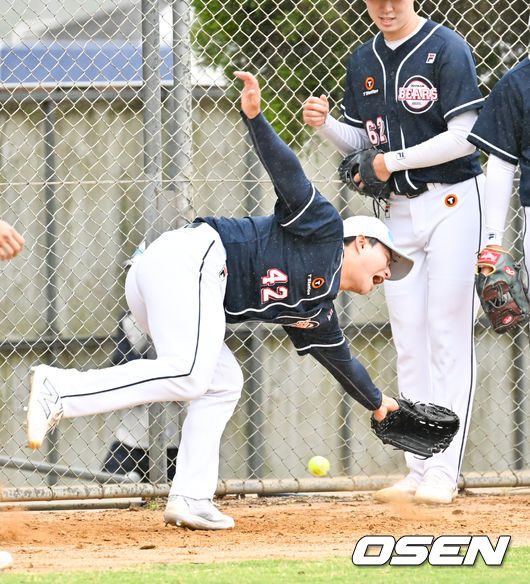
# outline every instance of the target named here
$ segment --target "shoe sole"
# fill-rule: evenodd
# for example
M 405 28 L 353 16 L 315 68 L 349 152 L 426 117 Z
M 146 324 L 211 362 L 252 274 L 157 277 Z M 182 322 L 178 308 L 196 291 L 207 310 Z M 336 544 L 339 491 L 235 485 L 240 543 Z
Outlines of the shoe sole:
M 418 496 L 415 496 L 414 499 L 416 502 L 431 505 L 446 505 L 450 504 L 455 501 L 456 496 L 456 494 L 455 496 L 449 500 L 443 500 L 434 498 Z
M 178 527 L 186 527 L 193 530 L 222 530 L 231 529 L 235 526 L 233 524 L 228 526 L 214 523 L 200 518 L 194 515 L 188 515 L 180 513 L 176 513 L 166 512 L 164 516 L 165 525 L 172 525 Z
M 395 490 L 393 491 L 385 492 L 377 491 L 374 495 L 375 499 L 381 502 L 390 502 L 411 501 L 414 497 L 416 491 L 403 491 Z
M 2 570 L 9 567 L 13 564 L 13 558 L 11 554 L 9 552 L 5 551 L 0 551 L 0 570 Z

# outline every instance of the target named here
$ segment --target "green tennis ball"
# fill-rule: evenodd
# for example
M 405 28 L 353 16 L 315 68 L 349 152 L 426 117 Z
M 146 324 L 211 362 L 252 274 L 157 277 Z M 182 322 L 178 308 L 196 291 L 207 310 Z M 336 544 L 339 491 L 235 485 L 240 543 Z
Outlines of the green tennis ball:
M 311 473 L 316 476 L 325 476 L 329 472 L 330 468 L 330 463 L 328 459 L 322 456 L 313 456 L 308 463 L 308 468 Z

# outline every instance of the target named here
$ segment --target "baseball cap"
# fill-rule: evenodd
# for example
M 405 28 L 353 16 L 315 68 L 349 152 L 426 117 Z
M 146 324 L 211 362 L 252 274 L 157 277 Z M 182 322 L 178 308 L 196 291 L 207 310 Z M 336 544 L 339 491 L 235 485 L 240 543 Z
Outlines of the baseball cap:
M 413 266 L 413 260 L 397 248 L 393 241 L 392 234 L 386 225 L 380 220 L 374 217 L 366 216 L 355 216 L 343 220 L 344 238 L 362 235 L 375 238 L 381 243 L 391 250 L 391 265 L 390 263 L 391 276 L 388 280 L 398 280 L 406 276 Z

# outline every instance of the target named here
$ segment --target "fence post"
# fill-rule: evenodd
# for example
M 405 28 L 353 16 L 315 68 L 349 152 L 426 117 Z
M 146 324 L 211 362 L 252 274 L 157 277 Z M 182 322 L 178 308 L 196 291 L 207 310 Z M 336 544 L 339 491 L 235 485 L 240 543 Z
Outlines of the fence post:
M 168 188 L 164 190 L 161 211 L 165 218 L 165 223 L 174 227 L 179 227 L 191 220 L 190 187 L 192 140 L 192 102 L 191 69 L 190 23 L 191 19 L 189 0 L 172 0 L 172 83 L 165 102 L 167 115 L 166 128 L 168 137 L 165 149 L 167 160 L 165 171 L 168 183 Z
M 160 212 L 157 205 L 162 183 L 161 98 L 161 70 L 159 7 L 159 0 L 142 0 L 142 52 L 143 82 L 142 91 L 144 134 L 144 176 L 145 180 L 143 192 L 145 207 L 145 223 L 146 245 L 152 243 L 160 234 L 161 221 Z M 149 443 L 149 456 L 150 462 L 149 477 L 152 483 L 166 482 L 167 466 L 165 426 L 165 407 L 160 402 L 148 405 Z M 148 357 L 154 358 L 154 349 L 150 349 Z
M 45 245 L 46 251 L 45 260 L 46 282 L 45 288 L 46 308 L 46 337 L 51 347 L 47 352 L 47 362 L 53 366 L 58 366 L 56 342 L 58 338 L 58 312 L 57 301 L 58 297 L 57 274 L 58 259 L 57 248 L 57 232 L 56 215 L 57 211 L 56 190 L 55 130 L 56 116 L 56 104 L 51 100 L 47 100 L 43 103 L 44 121 L 44 134 L 43 138 L 44 156 L 45 227 Z M 55 429 L 46 436 L 45 445 L 46 452 L 45 456 L 47 461 L 52 467 L 58 462 L 59 456 L 57 448 L 58 436 L 58 431 Z M 57 483 L 58 475 L 51 470 L 46 476 L 47 485 L 53 486 Z

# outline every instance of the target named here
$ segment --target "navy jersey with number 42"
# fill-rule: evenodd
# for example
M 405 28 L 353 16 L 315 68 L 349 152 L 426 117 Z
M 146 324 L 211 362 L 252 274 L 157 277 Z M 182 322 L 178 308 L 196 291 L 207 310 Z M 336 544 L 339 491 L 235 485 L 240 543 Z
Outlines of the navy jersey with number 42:
M 457 33 L 428 19 L 418 32 L 394 50 L 386 46 L 382 32 L 355 50 L 349 60 L 344 98 L 342 108 L 345 121 L 353 126 L 365 129 L 372 144 L 384 151 L 399 151 L 419 144 L 447 130 L 447 122 L 459 114 L 482 107 L 483 98 L 478 87 L 474 61 L 468 45 Z M 436 182 L 452 184 L 466 180 L 481 173 L 479 154 L 475 153 L 438 165 L 393 173 L 394 190 L 405 193 L 421 188 L 427 183 Z
M 350 395 L 367 408 L 373 410 L 380 407 L 381 395 L 364 368 L 351 354 L 339 324 L 333 303 L 339 289 L 343 255 L 343 222 L 334 206 L 319 193 L 305 175 L 296 156 L 278 136 L 263 115 L 250 119 L 242 116 L 248 128 L 257 154 L 273 182 L 278 199 L 273 214 L 268 216 L 239 218 L 202 217 L 195 220 L 208 223 L 219 233 L 227 255 L 227 281 L 225 297 L 226 322 L 264 321 L 282 325 L 300 354 L 311 354 L 332 373 Z

